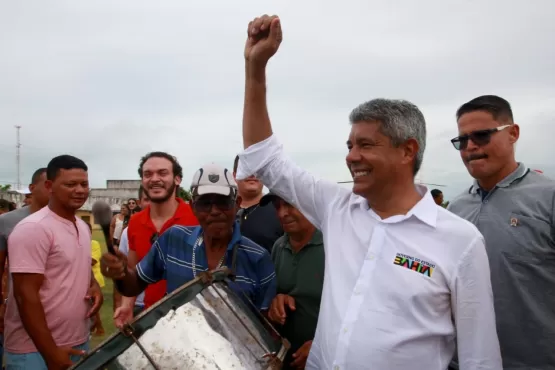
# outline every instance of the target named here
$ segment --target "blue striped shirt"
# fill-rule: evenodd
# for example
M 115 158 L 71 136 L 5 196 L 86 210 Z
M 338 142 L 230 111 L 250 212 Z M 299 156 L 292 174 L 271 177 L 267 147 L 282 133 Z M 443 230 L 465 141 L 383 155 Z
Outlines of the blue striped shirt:
M 193 249 L 202 234 L 201 226 L 189 227 L 174 225 L 164 232 L 158 239 L 148 253 L 137 265 L 138 276 L 149 285 L 165 278 L 167 282 L 167 292 L 170 293 L 194 278 L 192 265 Z M 259 310 L 268 309 L 276 293 L 276 277 L 273 263 L 267 250 L 247 238 L 242 236 L 240 232 L 240 228 L 237 223 L 234 227 L 232 239 L 228 246 L 223 265 L 231 267 L 233 247 L 237 245 L 235 280 L 230 286 L 240 297 L 244 297 L 243 292 Z M 195 264 L 197 274 L 208 269 L 204 241 L 195 247 Z

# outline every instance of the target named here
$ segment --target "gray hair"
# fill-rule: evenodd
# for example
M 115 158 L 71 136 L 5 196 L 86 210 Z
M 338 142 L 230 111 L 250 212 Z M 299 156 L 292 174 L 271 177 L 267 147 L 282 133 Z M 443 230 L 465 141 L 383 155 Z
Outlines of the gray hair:
M 418 142 L 419 146 L 414 165 L 414 175 L 416 175 L 420 168 L 422 163 L 426 142 L 426 125 L 424 116 L 417 106 L 404 100 L 378 99 L 374 99 L 361 104 L 350 112 L 349 119 L 351 124 L 360 122 L 379 121 L 381 124 L 381 132 L 390 139 L 394 146 L 398 146 L 410 139 L 414 139 Z

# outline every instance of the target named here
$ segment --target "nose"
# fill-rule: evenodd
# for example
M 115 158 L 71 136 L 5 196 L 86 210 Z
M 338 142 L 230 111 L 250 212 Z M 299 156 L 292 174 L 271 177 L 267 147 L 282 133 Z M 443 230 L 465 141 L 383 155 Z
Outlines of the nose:
M 77 185 L 75 189 L 76 193 L 82 194 L 83 193 L 87 193 L 89 189 L 88 187 L 81 185 Z
M 468 139 L 466 148 L 462 150 L 468 152 L 473 152 L 479 149 L 479 146 L 474 143 L 475 142 L 470 139 Z
M 360 152 L 356 147 L 352 147 L 349 151 L 346 157 L 346 160 L 347 164 L 358 162 L 362 159 L 361 158 Z

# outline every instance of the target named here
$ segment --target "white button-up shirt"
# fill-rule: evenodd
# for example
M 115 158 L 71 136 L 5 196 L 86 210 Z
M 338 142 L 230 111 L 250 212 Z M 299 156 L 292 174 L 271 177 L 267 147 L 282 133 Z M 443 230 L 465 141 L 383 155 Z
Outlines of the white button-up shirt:
M 286 157 L 277 139 L 273 136 L 248 148 L 240 155 L 238 179 L 254 174 L 271 190 L 298 208 L 323 233 L 326 257 L 324 286 L 318 323 L 306 369 L 350 369 L 404 370 L 408 368 L 432 370 L 445 370 L 458 347 L 459 367 L 464 370 L 502 369 L 500 352 L 496 330 L 489 266 L 482 235 L 472 224 L 436 205 L 425 187 L 417 187 L 424 196 L 407 214 L 381 219 L 368 205 L 367 201 L 335 183 L 317 179 Z

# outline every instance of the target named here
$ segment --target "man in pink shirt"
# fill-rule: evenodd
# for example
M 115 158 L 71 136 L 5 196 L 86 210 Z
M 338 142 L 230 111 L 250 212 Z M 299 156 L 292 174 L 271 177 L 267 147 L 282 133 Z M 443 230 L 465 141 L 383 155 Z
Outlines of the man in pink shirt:
M 8 240 L 8 251 L 12 280 L 5 317 L 5 349 L 7 369 L 50 370 L 67 369 L 83 355 L 88 348 L 89 330 L 89 318 L 95 315 L 102 303 L 102 296 L 98 284 L 91 273 L 91 233 L 85 222 L 75 216 L 75 212 L 85 203 L 89 191 L 87 167 L 80 159 L 67 155 L 62 155 L 51 160 L 47 167 L 47 180 L 45 185 L 51 195 L 48 206 L 25 218 L 14 228 Z

